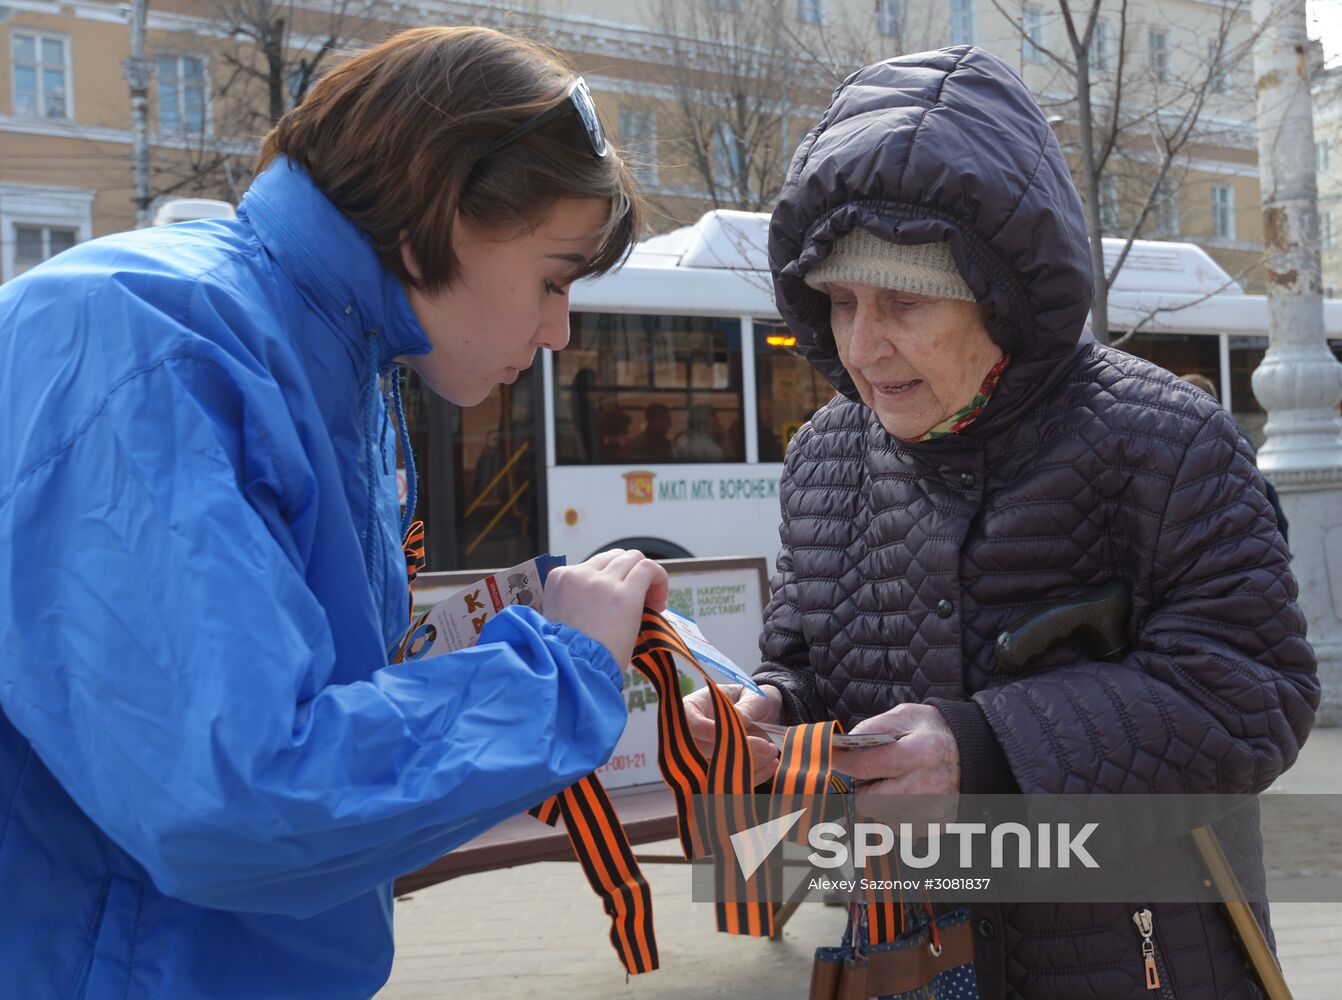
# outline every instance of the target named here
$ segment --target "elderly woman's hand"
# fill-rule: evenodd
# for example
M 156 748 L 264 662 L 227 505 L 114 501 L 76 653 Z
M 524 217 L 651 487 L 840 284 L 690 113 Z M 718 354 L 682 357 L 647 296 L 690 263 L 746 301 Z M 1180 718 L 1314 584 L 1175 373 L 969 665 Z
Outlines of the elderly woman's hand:
M 931 706 L 907 702 L 860 723 L 851 730 L 852 734 L 888 733 L 899 738 L 896 743 L 860 750 L 835 750 L 832 759 L 833 771 L 851 776 L 863 784 L 863 791 L 870 794 L 957 795 L 959 790 L 960 762 L 957 742 L 952 731 L 939 711 Z
M 721 691 L 733 702 L 738 713 L 746 722 L 779 723 L 782 715 L 782 694 L 774 685 L 760 685 L 763 695 L 757 695 L 740 685 L 720 685 Z M 693 692 L 684 699 L 687 723 L 692 737 L 705 757 L 711 757 L 716 728 L 715 715 L 711 692 L 706 686 Z M 779 751 L 772 742 L 754 731 L 747 735 L 753 769 L 753 784 L 757 786 L 770 779 L 777 770 Z

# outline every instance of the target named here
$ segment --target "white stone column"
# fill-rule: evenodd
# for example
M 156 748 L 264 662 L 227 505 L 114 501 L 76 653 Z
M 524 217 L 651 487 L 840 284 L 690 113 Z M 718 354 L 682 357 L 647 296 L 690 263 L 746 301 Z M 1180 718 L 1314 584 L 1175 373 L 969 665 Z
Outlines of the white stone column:
M 123 61 L 123 74 L 129 85 L 132 115 L 133 155 L 132 159 L 133 199 L 136 206 L 136 228 L 145 228 L 151 224 L 151 194 L 148 103 L 153 64 L 145 55 L 145 39 L 149 0 L 134 0 L 127 12 L 130 22 L 131 56 Z
M 1308 619 L 1309 639 L 1317 652 L 1324 691 L 1319 724 L 1342 725 L 1342 422 L 1337 409 L 1342 396 L 1342 367 L 1328 348 L 1323 323 L 1320 247 L 1305 0 L 1253 0 L 1254 29 L 1262 29 L 1254 47 L 1261 190 L 1268 272 L 1269 349 L 1252 379 L 1254 394 L 1267 413 L 1266 440 L 1258 456 L 1259 466 L 1278 491 L 1289 525 L 1292 566 L 1300 586 L 1300 604 Z

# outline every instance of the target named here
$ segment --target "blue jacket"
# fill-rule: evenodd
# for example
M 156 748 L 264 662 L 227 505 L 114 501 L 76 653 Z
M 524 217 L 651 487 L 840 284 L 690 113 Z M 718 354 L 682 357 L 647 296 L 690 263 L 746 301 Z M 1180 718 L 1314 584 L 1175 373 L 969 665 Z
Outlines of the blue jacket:
M 0 289 L 0 997 L 367 998 L 387 979 L 392 957 L 392 881 L 567 785 L 606 761 L 625 723 L 620 672 L 604 646 L 527 610 L 511 609 L 490 622 L 474 650 L 388 667 L 386 650 L 408 622 L 404 561 L 397 536 L 394 445 L 376 375 L 431 347 L 396 279 L 382 268 L 370 243 L 297 168 L 281 160 L 253 183 L 237 219 L 121 234 L 79 246 Z

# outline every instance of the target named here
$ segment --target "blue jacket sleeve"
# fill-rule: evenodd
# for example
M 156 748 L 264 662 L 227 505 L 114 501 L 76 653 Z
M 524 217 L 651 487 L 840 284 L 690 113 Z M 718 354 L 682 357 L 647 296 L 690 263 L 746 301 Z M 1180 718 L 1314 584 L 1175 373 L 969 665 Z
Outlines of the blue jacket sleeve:
M 320 911 L 427 863 L 504 818 L 522 812 L 606 761 L 625 724 L 621 673 L 604 646 L 527 610 L 511 609 L 490 622 L 476 648 L 443 657 L 369 669 L 361 682 L 329 683 L 335 655 L 327 619 L 292 558 L 247 498 L 255 483 L 243 482 L 223 424 L 173 372 L 185 360 L 158 366 L 117 389 L 107 403 L 47 456 L 33 459 L 0 498 L 0 607 L 14 610 L 0 625 L 0 706 L 80 807 L 169 894 L 203 906 L 302 916 Z

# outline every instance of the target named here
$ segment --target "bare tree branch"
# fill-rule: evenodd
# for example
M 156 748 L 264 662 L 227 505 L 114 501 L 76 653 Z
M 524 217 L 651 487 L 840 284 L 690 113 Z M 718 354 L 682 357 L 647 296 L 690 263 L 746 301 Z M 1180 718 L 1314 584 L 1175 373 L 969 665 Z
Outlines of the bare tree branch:
M 832 85 L 840 58 L 831 33 L 817 32 L 817 49 L 805 49 L 784 14 L 784 0 L 745 0 L 734 6 L 707 0 L 657 0 L 649 16 L 671 48 L 674 65 L 665 82 L 674 95 L 672 120 L 658 129 L 664 148 L 681 153 L 682 164 L 715 207 L 762 211 L 772 207 L 783 179 L 785 134 L 796 108 L 822 102 Z
M 353 46 L 376 40 L 395 28 L 400 15 L 393 0 L 330 0 L 322 5 L 295 0 L 204 0 L 203 8 L 218 30 L 200 39 L 210 66 L 207 119 L 191 132 L 177 132 L 171 149 L 159 148 L 154 169 L 154 185 L 156 197 L 185 193 L 237 200 L 248 177 L 258 138 L 302 99 L 336 54 Z
M 741 0 L 734 4 L 713 0 L 649 0 L 649 21 L 660 31 L 672 53 L 674 65 L 663 82 L 673 94 L 674 113 L 665 116 L 658 130 L 663 152 L 660 161 L 668 174 L 688 173 L 715 207 L 758 211 L 771 209 L 782 182 L 788 155 L 796 143 L 798 116 L 809 130 L 836 86 L 858 67 L 909 49 L 925 49 L 940 43 L 942 27 L 935 21 L 933 4 L 919 6 L 921 21 L 913 23 L 906 3 L 862 14 L 858 5 L 821 24 L 799 24 L 787 9 L 791 0 Z
M 1249 26 L 1248 0 L 1223 0 L 1214 26 L 1199 25 L 1191 34 L 1194 51 L 1166 52 L 1161 64 L 1136 65 L 1129 57 L 1129 29 L 1139 23 L 1127 0 L 1121 0 L 1111 17 L 1117 17 L 1117 50 L 1104 56 L 1113 67 L 1093 65 L 1094 46 L 1104 10 L 1102 0 L 1056 0 L 1070 52 L 1061 52 L 1030 36 L 1023 14 L 1009 10 L 1004 0 L 991 0 L 994 7 L 1036 51 L 1073 83 L 1073 97 L 1069 100 L 1071 131 L 1080 162 L 1079 179 L 1085 204 L 1095 280 L 1091 322 L 1097 339 L 1106 343 L 1109 337 L 1108 292 L 1128 258 L 1135 240 L 1142 238 L 1157 208 L 1169 197 L 1169 182 L 1187 161 L 1189 148 L 1214 141 L 1205 116 L 1211 95 L 1218 92 L 1235 66 L 1250 58 L 1251 43 L 1231 46 L 1232 35 Z M 1115 228 L 1106 217 L 1105 183 L 1116 183 L 1115 164 L 1123 164 L 1123 175 L 1144 177 L 1142 194 L 1125 202 L 1131 221 L 1124 230 L 1122 246 L 1110 265 L 1101 250 L 1105 230 Z M 1177 53 L 1188 69 L 1171 73 L 1169 60 Z M 1124 102 L 1137 100 L 1138 106 L 1130 112 Z M 1148 142 L 1153 150 L 1149 156 L 1140 151 Z M 1149 158 L 1153 167 L 1136 166 Z

